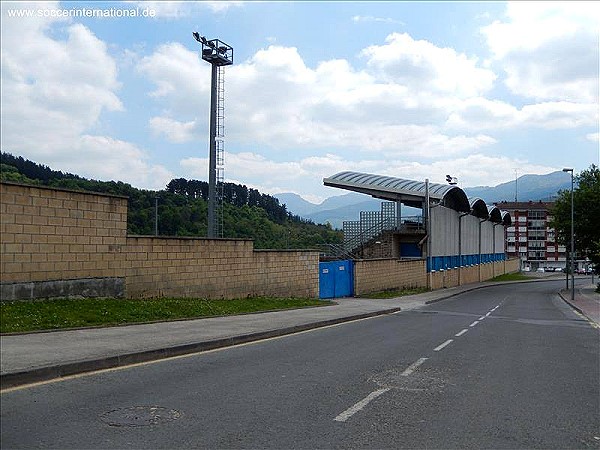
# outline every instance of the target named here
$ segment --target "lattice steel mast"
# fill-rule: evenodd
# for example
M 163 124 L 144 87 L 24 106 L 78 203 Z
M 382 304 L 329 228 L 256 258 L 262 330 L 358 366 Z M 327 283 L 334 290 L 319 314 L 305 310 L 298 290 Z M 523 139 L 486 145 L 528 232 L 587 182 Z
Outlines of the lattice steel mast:
M 208 238 L 223 237 L 223 193 L 224 171 L 224 161 L 223 157 L 224 149 L 224 66 L 233 64 L 233 48 L 218 39 L 208 40 L 194 31 L 193 36 L 202 46 L 202 59 L 210 63 L 212 67 L 211 86 L 210 128 L 209 147 L 209 181 L 208 204 Z

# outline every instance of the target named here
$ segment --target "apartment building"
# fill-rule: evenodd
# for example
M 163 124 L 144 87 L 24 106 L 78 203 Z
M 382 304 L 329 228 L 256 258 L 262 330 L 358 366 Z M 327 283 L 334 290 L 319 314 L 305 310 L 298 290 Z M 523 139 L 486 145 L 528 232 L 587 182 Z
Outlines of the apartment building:
M 551 210 L 555 202 L 530 201 L 528 202 L 502 202 L 495 204 L 501 209 L 509 212 L 513 220 L 511 226 L 505 228 L 505 251 L 508 258 L 517 257 L 521 259 L 521 270 L 534 270 L 551 267 L 563 269 L 566 265 L 566 248 L 556 242 L 556 233 L 549 225 L 552 215 Z

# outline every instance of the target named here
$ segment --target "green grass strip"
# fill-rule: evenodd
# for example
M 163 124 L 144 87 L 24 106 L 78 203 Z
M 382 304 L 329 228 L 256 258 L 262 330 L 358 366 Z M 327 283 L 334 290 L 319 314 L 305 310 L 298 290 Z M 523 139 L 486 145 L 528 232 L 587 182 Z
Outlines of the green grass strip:
M 537 277 L 535 277 L 524 275 L 520 273 L 507 273 L 509 274 L 504 274 L 491 279 L 492 280 L 488 280 L 493 282 L 498 281 L 498 282 L 503 281 L 511 281 L 530 280 Z
M 430 290 L 426 288 L 406 288 L 404 289 L 393 289 L 375 292 L 367 294 L 360 296 L 361 298 L 378 299 L 386 299 L 399 297 L 404 296 L 417 294 L 424 293 Z
M 331 303 L 315 299 L 299 298 L 285 298 L 253 297 L 243 299 L 223 300 L 168 298 L 132 300 L 111 298 L 105 299 L 58 299 L 52 300 L 1 302 L 0 307 L 0 332 L 4 333 L 98 326 L 112 326 L 143 322 L 164 321 L 249 313 L 273 310 L 300 308 L 310 306 L 321 306 Z

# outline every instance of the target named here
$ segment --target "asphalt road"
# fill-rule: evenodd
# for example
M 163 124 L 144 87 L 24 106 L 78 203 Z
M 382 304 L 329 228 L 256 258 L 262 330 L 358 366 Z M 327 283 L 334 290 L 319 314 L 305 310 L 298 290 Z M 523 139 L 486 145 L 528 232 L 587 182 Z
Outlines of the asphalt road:
M 6 392 L 1 395 L 1 449 L 33 448 L 426 448 L 600 448 L 600 332 L 555 295 L 564 283 L 558 281 L 500 286 L 477 290 L 423 308 L 226 349 L 93 374 Z

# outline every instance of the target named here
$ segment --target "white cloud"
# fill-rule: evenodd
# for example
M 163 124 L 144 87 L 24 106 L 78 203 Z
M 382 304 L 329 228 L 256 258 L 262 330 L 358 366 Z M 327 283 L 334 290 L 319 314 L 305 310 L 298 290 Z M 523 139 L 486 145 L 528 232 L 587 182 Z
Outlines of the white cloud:
M 108 52 L 107 45 L 83 25 L 67 20 L 44 17 L 14 18 L 8 17 L 9 6 L 2 3 L 2 150 L 34 160 L 61 170 L 74 171 L 84 176 L 118 179 L 144 186 L 156 186 L 159 179 L 161 184 L 167 171 L 158 167 L 151 167 L 145 161 L 148 157 L 134 145 L 113 138 L 92 135 L 94 129 L 100 127 L 103 112 L 124 112 L 125 108 L 117 95 L 120 88 L 117 65 Z M 11 8 L 35 11 L 39 9 L 51 10 L 60 7 L 57 3 L 19 3 L 9 3 Z M 63 39 L 51 37 L 64 35 Z
M 519 109 L 505 102 L 497 100 L 490 100 L 483 98 L 473 98 L 457 104 L 454 110 L 448 117 L 446 125 L 449 129 L 480 130 L 495 130 L 521 128 L 566 129 L 588 126 L 597 126 L 599 118 L 597 105 L 568 102 L 548 102 L 526 105 Z
M 65 162 L 60 165 L 80 175 L 95 179 L 106 180 L 125 181 L 135 186 L 158 190 L 163 189 L 174 176 L 172 172 L 159 165 L 152 165 L 147 162 L 148 156 L 134 144 L 104 136 L 83 135 L 72 150 L 82 156 Z
M 244 4 L 240 1 L 132 1 L 140 8 L 147 8 L 153 11 L 154 15 L 157 19 L 177 19 L 191 16 L 195 14 L 201 13 L 206 10 L 217 13 L 222 13 L 233 7 L 238 7 Z
M 367 65 L 377 72 L 384 80 L 406 86 L 412 91 L 419 91 L 435 92 L 461 98 L 479 95 L 491 89 L 496 76 L 491 70 L 479 67 L 477 59 L 469 58 L 465 55 L 458 53 L 453 48 L 440 48 L 425 40 L 416 41 L 406 33 L 401 34 L 393 33 L 386 38 L 386 44 L 379 46 L 371 46 L 362 51 L 362 55 L 368 58 Z
M 296 48 L 270 46 L 259 51 L 249 60 L 226 68 L 225 126 L 228 143 L 252 143 L 269 148 L 344 148 L 369 152 L 377 151 L 395 157 L 399 155 L 417 155 L 433 158 L 440 154 L 459 154 L 496 143 L 492 137 L 483 135 L 445 134 L 439 125 L 448 114 L 445 108 L 453 107 L 453 101 L 427 92 L 420 92 L 396 84 L 380 81 L 368 72 L 354 70 L 346 60 L 323 61 L 314 69 L 307 67 Z M 207 123 L 210 77 L 208 64 L 202 62 L 197 54 L 184 48 L 179 44 L 161 45 L 154 53 L 140 61 L 139 70 L 153 81 L 157 87 L 152 94 L 166 104 L 167 112 L 160 118 L 153 118 L 151 126 L 177 143 L 193 136 L 189 133 L 183 133 L 182 128 L 189 131 L 193 128 L 192 123 L 201 124 Z
M 369 15 L 365 16 L 359 15 L 354 15 L 351 20 L 356 23 L 366 22 L 385 23 L 405 25 L 402 21 L 395 19 L 387 17 L 377 17 Z
M 199 138 L 196 121 L 181 122 L 165 117 L 155 117 L 150 120 L 150 126 L 153 132 L 158 135 L 163 134 L 172 142 L 177 143 L 182 143 L 191 141 Z
M 481 29 L 496 60 L 502 67 L 506 74 L 505 84 L 512 92 L 527 98 L 542 100 L 569 101 L 587 103 L 598 103 L 598 81 L 600 2 L 508 2 L 505 21 L 496 21 Z
M 596 132 L 597 133 L 591 133 L 586 135 L 586 139 L 592 142 L 600 142 L 600 133 Z

